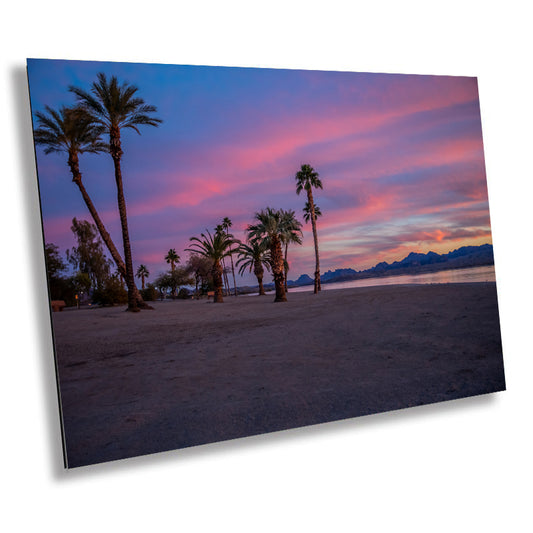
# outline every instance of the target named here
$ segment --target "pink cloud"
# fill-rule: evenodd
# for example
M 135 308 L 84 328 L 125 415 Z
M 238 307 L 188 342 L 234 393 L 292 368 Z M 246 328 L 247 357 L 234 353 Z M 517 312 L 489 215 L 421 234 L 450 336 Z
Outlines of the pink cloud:
M 224 143 L 204 148 L 197 148 L 186 154 L 185 168 L 196 167 L 195 172 L 190 174 L 186 171 L 167 172 L 159 178 L 164 190 L 158 195 L 147 201 L 137 202 L 131 207 L 132 215 L 152 213 L 164 208 L 198 204 L 223 194 L 230 194 L 252 183 L 262 186 L 273 179 L 271 165 L 306 148 L 323 143 L 330 143 L 327 148 L 321 146 L 320 151 L 323 163 L 364 154 L 369 151 L 381 152 L 381 156 L 370 161 L 359 169 L 363 178 L 374 177 L 388 173 L 446 162 L 451 163 L 471 159 L 481 147 L 480 141 L 470 140 L 435 142 L 433 146 L 427 144 L 421 149 L 387 158 L 387 136 L 379 138 L 362 137 L 358 139 L 346 140 L 350 136 L 368 134 L 377 129 L 414 113 L 436 109 L 470 101 L 478 95 L 475 80 L 458 81 L 452 77 L 444 90 L 440 77 L 433 92 L 417 91 L 418 84 L 398 78 L 395 82 L 389 83 L 388 88 L 383 95 L 383 107 L 368 110 L 361 104 L 339 110 L 332 105 L 324 108 L 320 114 L 289 114 L 281 119 L 278 115 L 254 131 L 246 130 L 246 137 L 236 134 Z

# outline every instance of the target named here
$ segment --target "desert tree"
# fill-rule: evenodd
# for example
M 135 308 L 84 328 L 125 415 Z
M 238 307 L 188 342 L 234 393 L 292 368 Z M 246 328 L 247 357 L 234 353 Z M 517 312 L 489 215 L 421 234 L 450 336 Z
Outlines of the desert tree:
M 142 264 L 138 267 L 136 274 L 137 278 L 141 278 L 142 287 L 143 292 L 145 289 L 145 278 L 149 277 L 149 272 L 146 266 Z
M 229 281 L 228 276 L 228 270 L 225 264 L 225 257 L 221 261 L 223 281 L 223 285 L 226 297 L 231 294 Z M 214 229 L 215 233 L 227 233 L 223 225 L 224 224 L 219 224 Z
M 51 300 L 63 300 L 67 301 L 67 305 L 71 304 L 74 297 L 74 291 L 68 278 L 64 275 L 67 271 L 68 267 L 61 256 L 58 246 L 52 243 L 45 243 L 45 261 L 49 291 Z
M 284 230 L 284 222 L 283 211 L 268 207 L 254 214 L 255 223 L 248 226 L 247 231 L 249 240 L 252 242 L 256 241 L 264 244 L 270 251 L 271 267 L 274 280 L 276 294 L 274 302 L 283 302 L 287 301 L 284 285 L 284 260 L 282 246 Z
M 316 216 L 312 189 L 322 189 L 323 186 L 318 173 L 308 164 L 303 164 L 295 176 L 296 182 L 296 191 L 299 195 L 304 189 L 306 192 L 309 209 L 313 235 L 315 252 L 314 294 L 321 290 L 320 279 L 320 273 L 319 252 L 317 231 L 316 224 Z
M 128 290 L 128 311 L 139 311 L 135 295 L 135 285 L 132 258 L 131 243 L 129 233 L 126 204 L 121 164 L 123 154 L 121 136 L 121 129 L 132 129 L 140 135 L 139 126 L 158 126 L 162 121 L 152 115 L 156 110 L 155 106 L 146 104 L 143 99 L 136 95 L 138 88 L 125 82 L 120 84 L 116 76 L 109 78 L 103 73 L 98 73 L 97 80 L 93 83 L 89 92 L 71 85 L 70 91 L 74 93 L 79 103 L 90 115 L 96 126 L 102 128 L 109 138 L 109 152 L 113 160 L 116 186 L 117 190 L 117 201 L 120 218 L 126 271 L 125 279 Z
M 233 251 L 230 246 L 230 256 L 229 254 L 230 259 L 232 274 L 234 285 L 234 295 L 237 296 L 235 273 L 233 259 Z M 229 237 L 229 229 L 233 225 L 231 220 L 227 217 L 225 217 L 222 222 L 222 227 L 225 232 Z
M 179 263 L 180 259 L 179 255 L 177 254 L 175 249 L 171 247 L 165 257 L 165 261 L 169 264 L 171 268 L 170 273 L 172 274 L 175 272 L 176 264 Z M 176 297 L 175 291 L 173 291 L 171 296 L 174 298 Z
M 76 242 L 76 246 L 67 251 L 67 258 L 76 272 L 82 274 L 85 279 L 89 280 L 88 287 L 85 281 L 81 284 L 87 292 L 91 289 L 101 289 L 111 274 L 111 262 L 106 256 L 96 226 L 85 220 L 78 220 L 74 217 L 72 221 L 71 231 L 73 232 Z
M 213 263 L 210 258 L 197 254 L 190 254 L 188 261 L 187 259 L 186 267 L 190 273 L 194 277 L 195 285 L 195 294 L 198 300 L 200 296 L 200 289 L 203 291 L 207 289 L 212 282 L 211 274 Z
M 287 282 L 287 277 L 289 268 L 288 257 L 288 250 L 289 244 L 302 244 L 303 235 L 301 230 L 302 224 L 296 219 L 295 212 L 292 210 L 285 211 L 280 209 L 282 218 L 282 226 L 283 230 L 282 235 L 282 242 L 284 246 L 284 287 L 286 292 L 288 291 Z
M 252 240 L 248 244 L 242 243 L 237 249 L 238 258 L 235 265 L 238 269 L 238 274 L 243 275 L 246 271 L 253 272 L 258 281 L 258 295 L 265 295 L 263 283 L 264 269 L 270 270 L 270 263 L 271 261 L 268 249 L 264 241 Z
M 176 264 L 179 263 L 180 259 L 179 255 L 177 254 L 175 249 L 171 248 L 165 257 L 165 261 L 171 266 L 171 271 L 174 271 L 175 269 Z
M 189 271 L 183 266 L 159 275 L 155 281 L 155 286 L 162 292 L 170 291 L 170 295 L 172 299 L 176 298 L 179 289 L 183 286 L 192 284 L 193 281 Z
M 209 258 L 212 262 L 212 274 L 214 286 L 214 303 L 223 303 L 223 271 L 222 262 L 224 258 L 231 254 L 231 246 L 240 244 L 233 236 L 221 231 L 215 231 L 213 235 L 207 230 L 198 237 L 191 237 L 190 240 L 192 244 L 185 250 Z
M 35 112 L 37 127 L 34 134 L 36 144 L 43 146 L 45 154 L 56 153 L 65 153 L 68 157 L 67 161 L 72 177 L 72 181 L 78 188 L 104 243 L 123 278 L 126 274 L 125 264 L 102 220 L 88 192 L 85 187 L 80 169 L 79 156 L 84 153 L 95 153 L 108 152 L 108 146 L 101 138 L 103 131 L 102 126 L 95 123 L 90 115 L 81 107 L 63 107 L 55 110 L 46 105 L 44 112 Z M 150 308 L 143 300 L 135 287 L 135 296 L 140 307 Z

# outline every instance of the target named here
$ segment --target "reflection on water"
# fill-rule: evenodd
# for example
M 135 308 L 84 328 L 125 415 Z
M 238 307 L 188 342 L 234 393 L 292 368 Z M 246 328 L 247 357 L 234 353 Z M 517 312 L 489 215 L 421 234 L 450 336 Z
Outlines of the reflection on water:
M 430 273 L 410 275 L 401 275 L 348 281 L 322 284 L 322 290 L 340 289 L 345 288 L 388 285 L 407 284 L 453 283 L 476 282 L 495 282 L 495 276 L 494 265 L 462 269 L 448 270 Z M 313 285 L 300 287 L 289 288 L 289 292 L 304 292 L 313 290 Z

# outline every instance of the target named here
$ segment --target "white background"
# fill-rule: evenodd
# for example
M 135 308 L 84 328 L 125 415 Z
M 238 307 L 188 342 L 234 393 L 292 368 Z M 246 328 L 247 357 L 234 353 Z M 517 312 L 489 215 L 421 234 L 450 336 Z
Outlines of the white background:
M 53 0 L 37 3 L 11 2 L 2 17 L 1 239 L 2 423 L 1 475 L 3 491 L 0 523 L 5 531 L 170 531 L 410 531 L 531 531 L 532 472 L 532 295 L 530 275 L 533 259 L 531 239 L 532 66 L 531 16 L 526 10 L 528 2 L 428 1 L 342 2 L 202 2 L 194 9 L 191 2 L 115 2 L 96 0 L 86 3 Z M 25 57 L 102 60 L 478 76 L 508 391 L 498 394 L 446 403 L 74 470 L 63 471 L 56 393 L 25 71 Z

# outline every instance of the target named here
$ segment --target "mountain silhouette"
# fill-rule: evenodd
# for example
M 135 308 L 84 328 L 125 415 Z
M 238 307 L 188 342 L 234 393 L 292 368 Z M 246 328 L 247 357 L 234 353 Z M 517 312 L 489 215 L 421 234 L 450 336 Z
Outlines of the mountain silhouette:
M 351 268 L 337 269 L 333 271 L 329 270 L 321 275 L 321 283 L 328 283 L 403 274 L 412 274 L 489 265 L 494 264 L 493 247 L 490 243 L 478 246 L 465 246 L 445 254 L 438 254 L 432 251 L 425 253 L 411 252 L 401 260 L 392 263 L 380 262 L 373 267 L 362 271 L 357 271 Z M 303 274 L 295 281 L 289 280 L 288 285 L 293 287 L 314 284 L 313 280 L 308 274 Z

